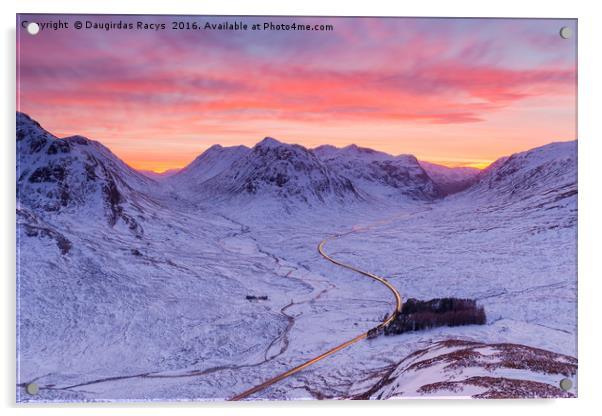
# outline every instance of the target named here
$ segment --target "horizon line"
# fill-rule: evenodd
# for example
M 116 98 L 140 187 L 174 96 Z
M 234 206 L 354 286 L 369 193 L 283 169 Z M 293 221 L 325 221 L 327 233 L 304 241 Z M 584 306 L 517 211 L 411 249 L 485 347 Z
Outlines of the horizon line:
M 337 149 L 343 149 L 347 147 L 354 146 L 379 152 L 395 157 L 406 155 L 415 157 L 418 162 L 424 162 L 453 169 L 458 168 L 473 168 L 481 171 L 492 165 L 493 163 L 502 158 L 511 156 L 513 154 L 520 153 L 555 143 L 562 143 L 574 141 L 578 139 L 566 140 L 553 140 L 543 145 L 525 149 L 520 151 L 502 155 L 492 160 L 457 161 L 451 160 L 433 160 L 421 159 L 410 153 L 393 154 L 388 152 L 372 148 L 353 144 L 341 147 L 335 146 L 328 143 L 324 143 L 314 147 L 308 147 L 301 144 L 283 142 L 270 136 L 266 136 L 280 143 L 288 145 L 298 145 L 308 150 L 312 151 L 321 146 L 331 146 Z M 197 158 L 214 146 L 220 146 L 224 148 L 241 147 L 245 147 L 250 150 L 256 145 L 260 143 L 263 139 L 250 147 L 243 144 L 224 146 L 219 143 L 215 143 L 208 146 L 194 157 L 190 162 L 180 166 L 174 166 L 159 170 L 148 168 L 141 168 L 124 161 L 129 166 L 135 170 L 141 172 L 148 172 L 156 174 L 163 174 L 170 171 L 179 171 L 184 169 L 190 165 Z
M 460 158 L 441 158 L 433 157 L 419 158 L 413 153 L 407 153 L 405 152 L 396 154 L 372 147 L 353 143 L 343 146 L 338 146 L 328 143 L 322 143 L 316 146 L 308 146 L 295 142 L 285 142 L 268 135 L 251 146 L 240 143 L 241 144 L 224 145 L 220 143 L 214 143 L 207 146 L 199 152 L 188 162 L 180 165 L 173 165 L 157 167 L 145 166 L 139 163 L 129 161 L 125 158 L 119 155 L 110 147 L 101 140 L 82 136 L 92 140 L 97 141 L 107 148 L 126 164 L 133 169 L 140 172 L 148 172 L 156 174 L 163 174 L 169 171 L 174 170 L 178 171 L 183 169 L 190 165 L 195 159 L 212 147 L 218 145 L 225 148 L 241 146 L 251 149 L 262 141 L 268 138 L 272 139 L 280 143 L 290 145 L 297 145 L 309 150 L 313 150 L 322 146 L 331 146 L 337 149 L 343 149 L 347 147 L 354 146 L 379 152 L 395 157 L 406 155 L 413 156 L 420 162 L 425 162 L 449 168 L 474 168 L 480 170 L 484 170 L 497 160 L 503 157 L 529 150 L 549 144 L 560 142 L 576 141 L 578 139 L 560 140 L 552 140 L 543 145 L 529 148 L 508 154 L 502 154 L 493 159 L 487 159 L 457 160 Z M 66 139 L 78 135 L 77 133 L 63 136 L 56 135 L 48 130 L 33 117 L 23 111 L 17 110 L 16 114 L 23 114 L 33 121 L 39 124 L 42 129 L 58 139 Z

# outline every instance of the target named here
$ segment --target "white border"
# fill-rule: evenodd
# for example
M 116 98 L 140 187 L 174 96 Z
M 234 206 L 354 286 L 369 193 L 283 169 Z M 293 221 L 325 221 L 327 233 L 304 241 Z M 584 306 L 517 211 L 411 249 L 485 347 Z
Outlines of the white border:
M 175 411 L 190 415 L 199 413 L 238 414 L 243 411 L 249 415 L 322 413 L 343 412 L 348 415 L 358 415 L 376 411 L 383 414 L 433 413 L 446 414 L 505 415 L 516 412 L 544 413 L 548 415 L 588 414 L 602 397 L 600 380 L 601 342 L 599 318 L 602 275 L 598 259 L 602 250 L 600 238 L 602 178 L 600 117 L 602 68 L 600 55 L 602 34 L 601 14 L 596 13 L 596 2 L 554 1 L 528 2 L 524 0 L 483 1 L 459 0 L 421 0 L 412 2 L 300 0 L 293 2 L 255 0 L 251 1 L 207 2 L 188 0 L 146 0 L 142 1 L 106 0 L 89 0 L 77 2 L 66 0 L 22 0 L 15 4 L 0 3 L 3 39 L 2 79 L 4 95 L 1 112 L 3 133 L 1 194 L 3 198 L 1 263 L 3 267 L 1 293 L 2 316 L 1 351 L 1 406 L 8 410 L 5 414 L 31 414 L 37 410 L 49 415 L 75 414 L 84 411 L 90 414 L 124 414 L 128 411 L 142 412 L 146 415 L 167 414 Z M 15 112 L 15 16 L 16 12 L 166 14 L 347 15 L 467 17 L 558 17 L 579 19 L 579 281 L 579 398 L 574 400 L 500 401 L 409 401 L 365 402 L 226 403 L 128 404 L 109 405 L 19 406 L 14 404 L 15 310 L 15 147 L 14 134 Z

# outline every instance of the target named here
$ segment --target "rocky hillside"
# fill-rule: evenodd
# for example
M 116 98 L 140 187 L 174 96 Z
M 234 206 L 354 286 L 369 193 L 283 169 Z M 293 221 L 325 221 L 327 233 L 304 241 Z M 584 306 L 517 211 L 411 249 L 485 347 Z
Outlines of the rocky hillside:
M 475 398 L 531 398 L 576 397 L 576 390 L 564 391 L 558 385 L 563 378 L 575 379 L 577 369 L 577 362 L 576 358 L 540 349 L 517 344 L 489 344 L 460 340 L 447 340 L 434 343 L 424 349 L 416 351 L 391 368 L 390 372 L 375 387 L 358 398 L 387 399 L 396 397 L 437 396 L 467 396 Z
M 515 203 L 519 202 L 535 208 L 546 207 L 558 207 L 576 204 L 577 186 L 577 141 L 553 143 L 527 151 L 514 154 L 500 159 L 482 172 L 477 183 L 467 190 L 469 197 L 498 202 Z
M 218 153 L 217 157 L 200 157 L 190 166 L 172 178 L 174 183 L 178 182 L 180 187 L 192 187 L 205 198 L 224 200 L 253 201 L 257 203 L 267 203 L 276 201 L 291 206 L 300 203 L 311 206 L 328 202 L 352 200 L 361 200 L 361 196 L 352 182 L 324 164 L 310 151 L 302 146 L 282 143 L 272 138 L 266 138 L 247 151 L 243 148 L 217 148 L 211 153 Z M 180 181 L 185 175 L 190 175 L 188 181 Z M 223 160 L 218 156 L 225 153 L 227 157 Z M 219 165 L 216 160 L 222 161 Z
M 17 130 L 16 134 L 17 148 L 17 196 L 18 208 L 23 212 L 30 211 L 22 218 L 32 218 L 34 214 L 42 219 L 57 218 L 66 213 L 81 218 L 103 220 L 110 226 L 124 226 L 134 233 L 139 234 L 143 232 L 139 218 L 144 216 L 145 206 L 152 205 L 153 201 L 149 195 L 157 186 L 156 182 L 148 178 L 126 165 L 108 149 L 99 143 L 81 136 L 58 138 L 48 132 L 26 114 L 17 113 Z
M 360 189 L 366 193 L 378 197 L 391 197 L 398 200 L 405 197 L 420 200 L 432 200 L 443 196 L 443 192 L 424 170 L 414 156 L 408 155 L 393 156 L 385 153 L 352 145 L 342 148 L 338 148 L 329 145 L 325 145 L 312 150 L 324 164 L 333 170 L 347 177 Z

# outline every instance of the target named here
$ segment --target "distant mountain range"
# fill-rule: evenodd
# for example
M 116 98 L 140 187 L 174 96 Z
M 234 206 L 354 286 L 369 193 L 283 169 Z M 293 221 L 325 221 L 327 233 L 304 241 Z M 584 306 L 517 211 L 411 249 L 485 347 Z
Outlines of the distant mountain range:
M 473 185 L 478 181 L 481 170 L 469 167 L 449 167 L 424 161 L 420 161 L 420 166 L 426 171 L 429 176 L 439 187 L 446 195 L 448 195 L 462 191 Z
M 539 192 L 556 192 L 565 195 L 576 193 L 576 142 L 555 143 L 500 159 L 483 171 L 471 168 L 452 168 L 419 161 L 412 155 L 395 156 L 354 145 L 341 148 L 325 145 L 312 149 L 293 144 L 286 144 L 268 137 L 251 148 L 245 146 L 225 147 L 213 145 L 182 170 L 165 174 L 141 173 L 131 168 L 100 143 L 78 136 L 58 139 L 25 114 L 17 112 L 17 194 L 19 203 L 34 210 L 49 213 L 78 212 L 88 216 L 103 216 L 111 227 L 120 222 L 135 232 L 140 232 L 136 216 L 144 215 L 145 207 L 154 204 L 160 189 L 166 187 L 177 194 L 194 202 L 236 201 L 244 203 L 285 205 L 287 209 L 331 203 L 369 202 L 374 200 L 405 201 L 433 201 L 458 192 L 470 193 L 474 198 L 491 197 L 501 199 L 529 197 Z
M 388 196 L 403 194 L 418 197 L 434 197 L 451 194 L 464 190 L 477 181 L 480 169 L 465 167 L 452 168 L 428 162 L 418 161 L 411 155 L 394 156 L 381 152 L 355 145 L 339 148 L 329 145 L 323 145 L 309 150 L 317 156 L 320 161 L 339 172 L 344 171 L 344 175 L 371 188 L 373 193 L 379 189 L 381 195 Z M 235 160 L 246 154 L 252 150 L 245 146 L 222 147 L 221 145 L 213 145 L 183 169 L 173 169 L 160 173 L 145 171 L 139 171 L 152 179 L 163 180 L 178 175 L 176 182 L 199 184 L 217 175 L 230 167 Z M 278 145 L 289 146 L 273 139 Z M 431 181 L 424 175 L 425 171 Z

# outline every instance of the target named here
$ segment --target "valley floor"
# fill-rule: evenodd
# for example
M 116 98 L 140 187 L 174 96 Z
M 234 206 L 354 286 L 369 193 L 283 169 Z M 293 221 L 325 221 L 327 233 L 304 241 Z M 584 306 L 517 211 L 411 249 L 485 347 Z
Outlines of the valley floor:
M 143 239 L 74 223 L 61 223 L 61 229 L 74 247 L 63 256 L 51 239 L 29 237 L 20 229 L 21 250 L 19 256 L 18 401 L 225 400 L 376 326 L 394 307 L 394 298 L 384 285 L 325 261 L 316 250 L 319 242 L 328 236 L 355 231 L 325 244 L 328 255 L 385 277 L 407 298 L 463 297 L 477 299 L 487 312 L 488 325 L 436 329 L 362 341 L 253 396 L 257 399 L 365 398 L 412 397 L 425 384 L 451 379 L 454 372 L 446 369 L 417 374 L 392 390 L 377 390 L 378 383 L 392 374 L 403 359 L 438 342 L 453 339 L 489 344 L 514 343 L 576 357 L 576 224 L 570 220 L 577 214 L 564 208 L 545 213 L 519 205 L 506 207 L 471 204 L 465 199 L 451 197 L 435 203 L 408 203 L 402 206 L 356 204 L 344 210 L 301 211 L 298 215 L 271 216 L 264 211 L 196 206 L 167 207 L 145 223 Z M 557 386 L 564 375 L 516 370 L 496 375 L 522 377 Z M 42 387 L 38 396 L 28 396 L 22 387 L 33 380 Z

